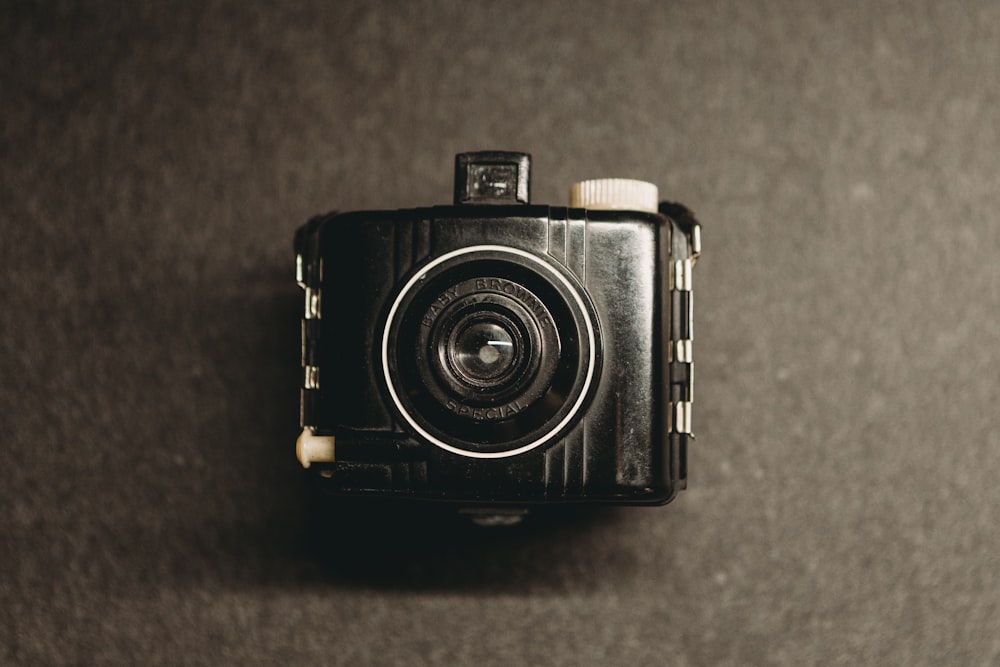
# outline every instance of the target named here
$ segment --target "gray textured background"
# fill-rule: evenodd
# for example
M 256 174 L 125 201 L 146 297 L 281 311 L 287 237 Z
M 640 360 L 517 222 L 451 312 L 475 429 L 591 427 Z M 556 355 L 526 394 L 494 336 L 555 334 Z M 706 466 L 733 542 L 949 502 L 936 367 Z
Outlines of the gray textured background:
M 302 3 L 280 8 L 229 3 L 8 5 L 0 14 L 0 212 L 0 407 L 4 468 L 0 495 L 0 663 L 366 664 L 997 664 L 1000 659 L 1000 418 L 1000 136 L 1000 9 L 995 2 L 825 3 Z M 645 178 L 696 210 L 704 222 L 705 253 L 696 270 L 697 443 L 690 456 L 690 489 L 666 509 L 610 510 L 502 536 L 428 529 L 426 539 L 370 537 L 350 567 L 320 562 L 304 540 L 303 494 L 295 456 L 299 295 L 291 279 L 293 229 L 315 212 L 448 202 L 455 151 L 499 147 L 534 153 L 534 201 L 564 202 L 570 181 L 606 174 Z

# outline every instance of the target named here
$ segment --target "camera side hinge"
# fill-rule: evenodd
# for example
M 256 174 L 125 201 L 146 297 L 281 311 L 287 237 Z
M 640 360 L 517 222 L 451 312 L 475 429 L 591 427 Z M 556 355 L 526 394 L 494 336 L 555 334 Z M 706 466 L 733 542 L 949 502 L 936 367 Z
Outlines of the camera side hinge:
M 673 465 L 682 488 L 686 485 L 687 443 L 694 438 L 692 431 L 692 415 L 694 380 L 693 345 L 693 269 L 701 250 L 701 228 L 691 211 L 682 205 L 668 202 L 662 202 L 659 211 L 674 222 L 673 254 L 680 259 L 673 259 L 668 270 L 671 314 L 670 336 L 668 342 L 668 365 L 670 376 L 670 385 L 667 409 L 667 426 L 674 456 Z
M 303 389 L 319 389 L 320 385 L 320 370 L 318 366 L 312 365 L 305 365 L 304 370 Z
M 690 404 L 693 399 L 694 371 L 693 356 L 693 273 L 694 258 L 688 258 L 674 261 L 670 273 L 670 306 L 673 319 L 670 338 L 668 342 L 668 360 L 671 370 L 671 383 L 678 395 L 672 395 L 670 414 L 675 417 L 680 414 L 677 409 L 681 402 L 687 402 L 689 407 L 683 409 L 690 413 Z M 676 418 L 672 421 L 677 432 L 690 433 L 690 419 Z M 686 424 L 689 430 L 681 430 L 681 426 Z
M 303 459 L 303 442 L 309 445 L 307 452 L 315 451 L 315 443 L 326 441 L 303 439 L 315 425 L 316 406 L 319 397 L 320 381 L 319 353 L 320 324 L 322 309 L 321 291 L 323 267 L 322 258 L 318 254 L 316 233 L 322 218 L 316 218 L 300 229 L 296 239 L 296 282 L 303 291 L 304 299 L 301 326 L 301 365 L 303 372 L 300 390 L 300 424 L 304 430 L 297 446 L 300 461 L 307 468 L 310 460 L 320 460 L 309 454 Z
M 691 430 L 691 415 L 692 401 L 679 401 L 671 404 L 672 408 L 669 414 L 669 422 L 673 433 L 681 434 L 693 437 Z
M 689 255 L 693 264 L 701 254 L 701 226 L 695 217 L 694 213 L 684 205 L 674 202 L 662 201 L 659 206 L 659 212 L 674 221 L 686 237 L 689 247 Z
M 675 341 L 670 339 L 668 346 L 668 361 L 672 362 L 675 361 L 683 363 L 693 363 L 693 341 L 689 338 Z
M 692 289 L 692 285 L 694 258 L 687 258 L 687 259 L 675 261 L 672 276 L 671 289 L 677 291 L 690 292 Z

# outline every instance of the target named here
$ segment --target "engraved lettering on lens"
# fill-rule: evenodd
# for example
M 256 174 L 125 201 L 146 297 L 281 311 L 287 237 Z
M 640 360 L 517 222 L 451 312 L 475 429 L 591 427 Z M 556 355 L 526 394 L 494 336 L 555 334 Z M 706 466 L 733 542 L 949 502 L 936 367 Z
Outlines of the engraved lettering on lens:
M 471 408 L 454 400 L 449 400 L 446 404 L 446 408 L 450 411 L 465 416 L 469 416 L 473 419 L 479 421 L 499 421 L 510 418 L 523 410 L 526 406 L 519 400 L 515 400 L 508 404 L 499 407 L 477 408 Z
M 459 296 L 458 286 L 453 286 L 453 287 L 445 289 L 444 292 L 439 295 L 436 300 L 442 305 L 446 305 Z
M 428 312 L 424 314 L 421 320 L 421 324 L 426 327 L 432 327 L 437 316 L 447 305 L 460 296 L 459 291 L 459 286 L 455 285 L 446 289 L 434 299 L 428 307 Z
M 508 295 L 518 300 L 535 315 L 540 326 L 547 327 L 551 326 L 547 311 L 542 303 L 532 295 L 521 285 L 497 278 L 476 278 L 474 288 L 478 291 L 492 291 Z

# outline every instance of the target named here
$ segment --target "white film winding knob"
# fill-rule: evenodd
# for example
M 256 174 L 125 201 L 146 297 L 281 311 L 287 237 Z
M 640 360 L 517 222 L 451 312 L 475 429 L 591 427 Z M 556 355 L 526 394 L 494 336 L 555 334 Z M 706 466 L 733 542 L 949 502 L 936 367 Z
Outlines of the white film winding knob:
M 608 178 L 587 180 L 573 184 L 570 190 L 570 207 L 604 210 L 630 210 L 650 212 L 658 212 L 658 190 L 656 185 L 644 181 L 629 179 Z

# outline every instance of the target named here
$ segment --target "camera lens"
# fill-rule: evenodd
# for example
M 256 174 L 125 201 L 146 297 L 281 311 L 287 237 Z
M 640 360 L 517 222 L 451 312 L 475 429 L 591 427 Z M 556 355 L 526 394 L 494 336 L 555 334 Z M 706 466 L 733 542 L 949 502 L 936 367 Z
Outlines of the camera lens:
M 452 453 L 481 458 L 508 457 L 554 440 L 580 414 L 599 367 L 599 346 L 592 307 L 583 289 L 557 265 L 519 249 L 494 246 L 473 246 L 454 250 L 428 263 L 404 284 L 389 311 L 382 341 L 383 371 L 388 391 L 402 418 L 423 438 Z
M 539 366 L 542 338 L 529 312 L 515 301 L 501 294 L 473 293 L 455 300 L 440 312 L 425 339 L 418 337 L 415 350 L 418 354 L 424 345 L 430 348 L 424 368 L 428 387 L 443 404 L 454 401 L 480 406 L 496 405 L 519 394 L 534 378 Z
M 516 366 L 521 354 L 520 346 L 516 342 L 517 336 L 511 331 L 509 323 L 487 315 L 457 327 L 448 344 L 448 359 L 459 378 L 473 387 L 494 388 L 504 383 Z

